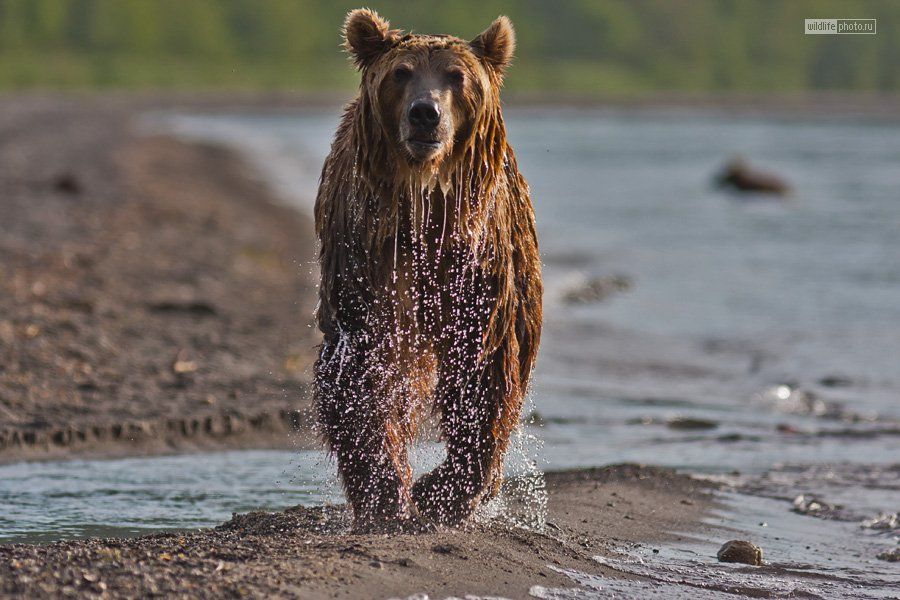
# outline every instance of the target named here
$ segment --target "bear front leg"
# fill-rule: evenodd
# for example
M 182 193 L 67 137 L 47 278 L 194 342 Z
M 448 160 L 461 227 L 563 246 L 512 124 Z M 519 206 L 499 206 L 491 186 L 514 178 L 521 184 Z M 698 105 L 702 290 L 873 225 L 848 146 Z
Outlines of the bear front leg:
M 429 473 L 421 477 L 413 486 L 412 495 L 420 514 L 436 523 L 452 526 L 459 525 L 471 515 L 483 499 L 495 493 L 502 478 L 502 463 L 510 435 L 516 425 L 522 405 L 522 394 L 518 381 L 518 365 L 514 354 L 506 347 L 495 352 L 492 358 L 467 374 L 458 372 L 443 378 L 439 383 L 438 396 L 442 430 L 447 446 L 447 456 L 443 463 Z
M 345 340 L 336 344 L 323 344 L 316 366 L 316 402 L 318 422 L 329 448 L 335 455 L 346 496 L 353 512 L 354 528 L 359 531 L 387 531 L 401 528 L 410 519 L 412 507 L 409 490 L 411 473 L 408 463 L 409 427 L 403 423 L 403 408 L 390 405 L 397 400 L 376 383 L 375 378 L 365 365 L 371 362 L 371 356 Z

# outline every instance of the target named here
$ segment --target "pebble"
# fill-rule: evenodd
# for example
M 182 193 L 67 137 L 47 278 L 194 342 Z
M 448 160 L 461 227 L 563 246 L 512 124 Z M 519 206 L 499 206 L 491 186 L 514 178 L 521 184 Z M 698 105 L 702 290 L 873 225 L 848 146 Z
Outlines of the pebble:
M 667 422 L 667 426 L 672 429 L 681 430 L 692 430 L 713 429 L 718 427 L 718 423 L 712 420 L 692 417 L 674 417 Z
M 853 382 L 850 378 L 834 375 L 824 377 L 819 380 L 819 384 L 825 387 L 848 387 L 853 385 Z
M 878 559 L 889 562 L 900 562 L 900 549 L 893 549 L 879 554 L 877 557 Z
M 832 511 L 837 507 L 809 494 L 801 494 L 794 498 L 792 503 L 794 512 L 801 514 L 819 514 Z
M 720 562 L 737 563 L 741 563 L 756 566 L 762 565 L 762 550 L 757 546 L 749 541 L 741 540 L 732 540 L 725 543 L 717 553 L 717 557 Z

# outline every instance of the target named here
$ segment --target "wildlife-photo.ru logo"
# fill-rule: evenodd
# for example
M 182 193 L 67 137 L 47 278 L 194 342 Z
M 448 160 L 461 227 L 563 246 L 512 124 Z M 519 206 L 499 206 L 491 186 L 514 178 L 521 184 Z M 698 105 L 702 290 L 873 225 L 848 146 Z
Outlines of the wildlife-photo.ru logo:
M 804 19 L 804 34 L 861 34 L 876 35 L 876 19 Z

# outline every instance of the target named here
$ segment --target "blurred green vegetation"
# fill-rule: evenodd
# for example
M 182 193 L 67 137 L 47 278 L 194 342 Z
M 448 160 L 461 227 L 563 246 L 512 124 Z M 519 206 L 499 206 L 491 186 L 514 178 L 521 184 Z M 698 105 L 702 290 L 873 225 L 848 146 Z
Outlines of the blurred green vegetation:
M 507 80 L 508 89 L 530 92 L 593 94 L 638 94 L 665 91 L 702 92 L 732 91 L 775 92 L 830 89 L 895 91 L 900 87 L 900 2 L 893 0 L 508 0 L 414 1 L 378 0 L 368 4 L 401 29 L 473 37 L 500 13 L 512 17 L 520 38 L 516 63 Z M 339 47 L 339 27 L 347 10 L 367 3 L 317 0 L 0 0 L 0 88 L 95 88 L 270 89 L 308 91 L 347 89 L 358 81 Z M 878 18 L 878 35 L 803 35 L 803 18 Z

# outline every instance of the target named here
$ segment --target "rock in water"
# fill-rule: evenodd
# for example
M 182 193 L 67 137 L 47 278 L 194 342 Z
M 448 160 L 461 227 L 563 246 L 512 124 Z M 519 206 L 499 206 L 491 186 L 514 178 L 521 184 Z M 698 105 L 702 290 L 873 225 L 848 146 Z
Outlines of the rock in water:
M 880 553 L 877 557 L 878 559 L 883 560 L 889 562 L 900 562 L 900 549 L 893 549 Z
M 792 503 L 793 506 L 792 511 L 800 514 L 816 516 L 831 512 L 840 507 L 828 503 L 820 499 L 808 494 L 802 494 L 795 497 Z
M 784 180 L 773 174 L 752 168 L 741 157 L 736 157 L 729 162 L 716 177 L 716 184 L 720 187 L 728 188 L 740 192 L 751 192 L 784 196 L 789 195 L 791 191 L 790 185 Z
M 667 426 L 672 429 L 681 430 L 697 430 L 714 429 L 718 427 L 718 423 L 712 420 L 692 417 L 673 417 L 667 421 Z
M 762 550 L 757 546 L 749 541 L 739 540 L 732 540 L 725 543 L 717 553 L 717 557 L 720 562 L 737 563 L 741 563 L 756 566 L 762 565 Z
M 626 291 L 632 288 L 632 281 L 627 275 L 615 274 L 604 277 L 594 277 L 580 280 L 563 294 L 563 301 L 568 304 L 587 304 L 599 302 L 618 292 Z

